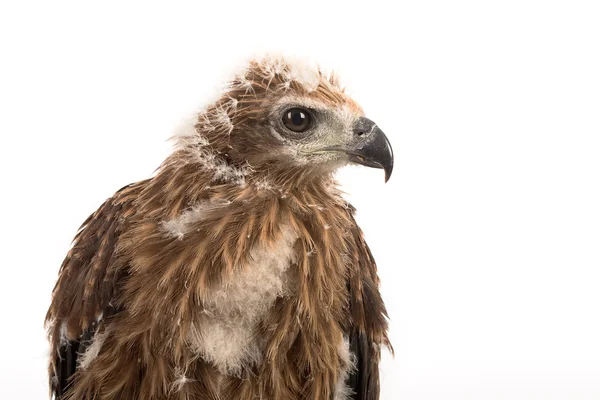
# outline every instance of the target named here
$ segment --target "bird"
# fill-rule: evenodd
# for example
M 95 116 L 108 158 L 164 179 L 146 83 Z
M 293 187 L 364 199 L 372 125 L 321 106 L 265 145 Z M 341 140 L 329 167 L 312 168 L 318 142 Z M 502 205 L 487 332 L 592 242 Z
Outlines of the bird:
M 355 208 L 345 200 L 334 173 L 350 163 L 383 169 L 386 183 L 393 169 L 393 150 L 387 137 L 347 92 L 336 75 L 302 59 L 267 55 L 249 60 L 222 88 L 217 99 L 189 119 L 173 137 L 173 150 L 150 178 L 122 187 L 82 223 L 61 266 L 45 321 L 50 345 L 49 379 L 50 396 L 58 400 L 77 399 L 273 399 L 375 400 L 380 394 L 379 366 L 383 347 L 394 353 L 388 335 L 388 315 L 382 298 L 376 263 L 355 218 Z

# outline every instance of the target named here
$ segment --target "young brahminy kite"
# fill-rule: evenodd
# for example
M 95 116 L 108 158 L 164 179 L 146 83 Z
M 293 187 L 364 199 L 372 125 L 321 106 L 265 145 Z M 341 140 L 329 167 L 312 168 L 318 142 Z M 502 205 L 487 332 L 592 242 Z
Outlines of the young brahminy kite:
M 375 261 L 353 216 L 355 210 L 341 197 L 332 173 L 349 162 L 384 169 L 386 182 L 392 172 L 393 156 L 390 144 L 382 131 L 342 89 L 334 76 L 278 58 L 267 57 L 250 63 L 245 71 L 232 80 L 220 98 L 196 116 L 188 130 L 175 136 L 176 147 L 152 178 L 128 185 L 117 192 L 83 223 L 61 268 L 46 321 L 51 342 L 50 383 L 55 399 L 199 399 L 205 400 L 378 399 L 380 346 L 388 346 L 386 311 L 380 295 Z

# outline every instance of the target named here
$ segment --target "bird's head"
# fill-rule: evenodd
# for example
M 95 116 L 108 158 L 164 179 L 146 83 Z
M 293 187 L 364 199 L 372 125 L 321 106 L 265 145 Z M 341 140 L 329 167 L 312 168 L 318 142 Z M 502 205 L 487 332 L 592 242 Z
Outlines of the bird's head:
M 384 169 L 386 182 L 391 174 L 393 166 L 393 154 L 389 141 L 380 128 L 372 121 L 366 118 L 360 106 L 346 94 L 334 75 L 328 76 L 304 63 L 293 63 L 281 58 L 267 58 L 251 62 L 246 70 L 234 79 L 220 98 L 199 114 L 193 129 L 178 137 L 179 148 L 189 157 L 200 164 L 213 163 L 210 169 L 221 179 L 234 179 L 243 180 L 246 175 L 254 175 L 277 182 L 302 182 L 329 175 L 338 168 L 349 163 L 354 163 Z

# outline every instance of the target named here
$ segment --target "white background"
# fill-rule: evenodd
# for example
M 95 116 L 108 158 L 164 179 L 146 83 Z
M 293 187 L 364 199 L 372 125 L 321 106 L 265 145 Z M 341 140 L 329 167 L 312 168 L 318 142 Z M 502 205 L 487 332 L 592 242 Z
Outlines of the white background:
M 382 171 L 356 167 L 339 174 L 379 264 L 383 293 L 390 313 L 395 359 L 385 353 L 382 366 L 382 399 L 600 399 L 600 15 L 598 1 L 430 1 L 391 2 L 272 2 L 168 4 L 113 2 L 3 1 L 0 6 L 0 65 L 1 261 L 0 399 L 45 399 L 47 346 L 42 324 L 59 266 L 80 223 L 113 192 L 125 184 L 148 177 L 169 152 L 168 138 L 179 121 L 214 93 L 214 88 L 249 54 L 267 50 L 307 56 L 339 71 L 354 97 L 388 135 L 395 149 L 396 165 L 391 181 L 384 186 Z

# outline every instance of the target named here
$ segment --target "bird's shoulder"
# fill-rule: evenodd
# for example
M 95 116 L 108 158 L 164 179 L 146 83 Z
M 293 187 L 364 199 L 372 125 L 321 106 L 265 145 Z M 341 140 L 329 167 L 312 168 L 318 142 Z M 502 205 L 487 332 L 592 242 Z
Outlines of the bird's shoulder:
M 108 318 L 118 312 L 118 308 L 113 299 L 118 282 L 126 272 L 117 265 L 116 248 L 121 234 L 134 212 L 134 203 L 148 181 L 141 181 L 123 187 L 107 200 L 83 222 L 73 240 L 72 245 L 60 268 L 57 282 L 53 291 L 51 304 L 45 318 L 51 343 L 50 382 L 53 394 L 59 399 L 65 392 L 70 379 L 75 373 L 81 357 L 90 343 L 103 319 Z

